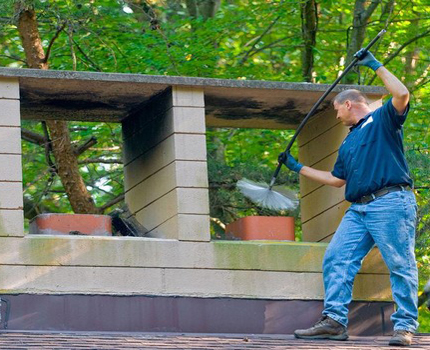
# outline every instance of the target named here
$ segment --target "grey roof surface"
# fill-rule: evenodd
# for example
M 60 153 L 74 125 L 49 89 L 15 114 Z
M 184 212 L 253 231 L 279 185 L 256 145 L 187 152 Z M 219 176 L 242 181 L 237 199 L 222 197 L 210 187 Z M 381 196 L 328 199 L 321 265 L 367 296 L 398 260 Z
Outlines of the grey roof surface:
M 53 119 L 120 122 L 128 115 L 143 105 L 152 97 L 173 86 L 196 87 L 204 89 L 207 122 L 209 126 L 260 127 L 270 127 L 279 128 L 298 125 L 316 101 L 330 85 L 320 84 L 238 80 L 167 76 L 156 76 L 137 74 L 127 74 L 26 69 L 0 68 L 0 77 L 11 77 L 18 78 L 20 83 L 21 115 L 23 119 Z M 379 97 L 387 93 L 384 87 L 372 86 L 338 85 L 334 91 L 338 92 L 351 87 L 359 89 L 370 96 Z M 329 101 L 325 101 L 320 107 L 319 112 L 329 107 Z M 328 98 L 333 97 L 336 93 L 332 93 Z
M 86 332 L 15 332 L 3 331 L 0 335 L 0 349 L 112 349 L 276 349 L 313 350 L 366 350 L 389 349 L 404 349 L 400 347 L 388 346 L 389 337 L 351 337 L 348 341 L 304 340 L 295 339 L 292 335 L 263 335 L 205 334 L 145 333 L 108 333 Z M 430 335 L 416 335 L 412 346 L 407 349 L 430 349 Z

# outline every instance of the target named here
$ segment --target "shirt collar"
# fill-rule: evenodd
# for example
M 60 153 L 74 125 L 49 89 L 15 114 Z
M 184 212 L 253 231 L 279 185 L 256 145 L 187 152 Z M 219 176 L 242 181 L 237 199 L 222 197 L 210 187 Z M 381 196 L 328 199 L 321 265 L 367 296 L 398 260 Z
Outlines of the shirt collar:
M 372 112 L 369 113 L 362 118 L 355 124 L 351 126 L 349 130 L 351 131 L 349 132 L 351 132 L 359 126 L 367 119 L 368 119 L 369 116 L 371 116 Z

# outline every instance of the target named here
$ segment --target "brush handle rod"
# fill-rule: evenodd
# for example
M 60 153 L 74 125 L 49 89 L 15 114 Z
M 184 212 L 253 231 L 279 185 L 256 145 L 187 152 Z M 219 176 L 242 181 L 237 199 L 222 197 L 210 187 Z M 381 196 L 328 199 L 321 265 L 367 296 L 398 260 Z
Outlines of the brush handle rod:
M 320 98 L 318 100 L 308 113 L 300 124 L 292 138 L 289 143 L 286 149 L 286 152 L 290 150 L 292 146 L 298 135 L 301 131 L 307 122 L 327 96 L 337 85 L 343 78 L 355 65 L 359 59 L 358 57 L 354 57 L 352 61 L 345 69 L 342 73 Z M 363 54 L 368 51 L 385 32 L 383 29 L 364 49 Z
M 324 93 L 318 100 L 311 109 L 302 121 L 296 130 L 292 138 L 288 144 L 285 152 L 289 152 L 292 146 L 298 135 L 308 121 L 314 114 L 317 109 L 327 96 L 336 86 L 343 78 L 356 64 L 359 59 L 358 57 L 354 57 L 352 61 L 345 69 L 342 73 L 334 82 Z M 364 49 L 363 54 L 369 50 L 376 42 L 387 30 L 382 29 Z M 269 188 L 271 189 L 273 186 L 279 173 L 283 163 L 278 163 L 277 167 L 272 178 Z

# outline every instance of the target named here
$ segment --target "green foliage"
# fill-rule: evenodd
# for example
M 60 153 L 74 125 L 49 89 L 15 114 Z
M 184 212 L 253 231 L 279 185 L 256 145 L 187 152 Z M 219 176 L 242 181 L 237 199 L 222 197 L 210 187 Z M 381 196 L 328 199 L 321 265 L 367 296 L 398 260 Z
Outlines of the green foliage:
M 280 212 L 257 207 L 235 188 L 238 181 L 245 178 L 256 182 L 265 183 L 269 182 L 277 165 L 277 155 L 285 149 L 288 140 L 292 135 L 292 131 L 284 131 L 241 129 L 209 129 L 206 137 L 213 142 L 208 142 L 208 168 L 210 188 L 210 215 L 225 224 L 229 223 L 241 217 L 252 215 L 264 215 L 268 216 L 277 215 L 294 216 L 300 224 L 299 210 Z M 289 171 L 284 167 L 277 179 L 277 185 L 281 185 L 296 193 L 299 191 L 298 175 Z M 219 226 L 213 224 L 212 229 L 213 238 L 225 238 Z M 301 229 L 296 233 L 300 235 Z M 218 148 L 222 148 L 221 153 Z

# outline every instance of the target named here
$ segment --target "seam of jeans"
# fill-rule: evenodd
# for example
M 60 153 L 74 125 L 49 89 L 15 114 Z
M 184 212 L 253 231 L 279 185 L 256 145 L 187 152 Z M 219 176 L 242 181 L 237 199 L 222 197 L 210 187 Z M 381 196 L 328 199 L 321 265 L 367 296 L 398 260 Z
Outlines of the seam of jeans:
M 351 263 L 349 263 L 347 269 L 345 269 L 344 274 L 342 280 L 342 287 L 340 292 L 339 299 L 340 300 L 343 298 L 344 294 L 345 287 L 346 277 L 351 266 Z M 350 253 L 348 256 L 348 260 L 349 262 L 353 254 L 356 251 L 359 244 L 360 243 L 361 243 L 364 238 L 366 233 L 362 235 L 359 241 L 358 240 L 354 248 Z M 351 297 L 352 299 L 352 294 Z
M 401 197 L 403 202 L 404 208 L 404 214 L 405 220 L 404 225 L 405 227 L 403 228 L 405 232 L 406 236 L 407 244 L 407 249 L 406 256 L 408 264 L 409 269 L 411 269 L 412 268 L 411 263 L 410 249 L 411 245 L 411 241 L 409 232 L 408 227 L 408 222 L 410 214 L 411 209 L 410 207 L 409 200 L 404 193 L 405 192 L 401 192 Z

